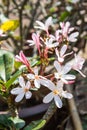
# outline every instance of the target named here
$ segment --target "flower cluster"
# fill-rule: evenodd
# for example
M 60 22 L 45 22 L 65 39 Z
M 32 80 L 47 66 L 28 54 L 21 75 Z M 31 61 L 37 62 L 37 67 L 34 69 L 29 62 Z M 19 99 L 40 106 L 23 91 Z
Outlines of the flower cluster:
M 50 91 L 50 93 L 46 95 L 43 99 L 44 104 L 45 103 L 48 103 L 53 100 L 54 100 L 57 107 L 60 108 L 62 107 L 62 98 L 66 98 L 70 99 L 74 96 L 70 93 L 66 91 L 68 90 L 64 90 L 64 84 L 70 84 L 75 82 L 75 80 L 76 76 L 70 73 L 70 72 L 72 69 L 78 72 L 84 77 L 86 76 L 81 72 L 81 70 L 82 68 L 85 61 L 85 60 L 78 55 L 76 53 L 74 56 L 76 57 L 71 61 L 70 61 L 65 64 L 64 59 L 65 61 L 66 56 L 70 56 L 73 55 L 73 50 L 72 52 L 66 53 L 68 48 L 69 48 L 69 42 L 76 42 L 78 34 L 80 33 L 74 31 L 74 27 L 70 27 L 70 22 L 65 22 L 67 23 L 61 22 L 60 24 L 60 28 L 55 31 L 54 35 L 52 34 L 50 34 L 49 27 L 53 25 L 53 22 L 52 17 L 49 17 L 45 22 L 45 24 L 40 21 L 36 21 L 37 24 L 39 24 L 34 27 L 41 30 L 41 31 L 45 31 L 44 37 L 39 33 L 33 33 L 32 36 L 32 40 L 27 40 L 27 41 L 29 44 L 29 46 L 32 46 L 36 45 L 37 49 L 39 52 L 40 66 L 38 67 L 32 68 L 31 65 L 26 57 L 22 51 L 15 57 L 16 59 L 16 61 L 20 62 L 27 67 L 28 72 L 19 77 L 19 83 L 20 87 L 14 88 L 11 90 L 11 94 L 16 95 L 15 101 L 18 102 L 22 100 L 25 95 L 26 100 L 27 99 L 31 98 L 32 95 L 31 90 L 35 90 L 32 88 L 36 88 L 37 92 L 39 88 L 43 86 L 49 89 Z M 49 53 L 51 52 L 53 54 L 54 58 L 55 59 L 53 64 L 54 68 L 54 72 L 52 73 L 47 74 L 49 75 L 44 74 L 46 67 L 50 64 L 48 54 Z M 24 79 L 28 81 L 26 83 L 26 85 Z

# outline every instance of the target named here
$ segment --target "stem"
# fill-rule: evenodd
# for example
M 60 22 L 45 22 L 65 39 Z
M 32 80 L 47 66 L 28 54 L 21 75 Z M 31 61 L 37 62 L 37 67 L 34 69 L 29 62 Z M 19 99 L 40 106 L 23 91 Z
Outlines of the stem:
M 74 98 L 70 99 L 68 99 L 68 103 L 71 116 L 73 124 L 75 129 L 73 130 L 83 130 L 81 122 L 77 109 Z M 67 91 L 71 93 L 72 93 L 71 88 L 70 90 L 70 85 L 66 85 Z
M 9 114 L 13 117 L 17 117 L 18 115 L 14 102 L 13 98 L 11 97 L 13 96 L 9 96 L 7 100 L 9 110 Z
M 45 122 L 48 123 L 52 116 L 53 116 L 57 109 L 57 106 L 56 106 L 54 101 L 53 100 L 47 111 L 43 117 L 42 119 L 47 121 Z

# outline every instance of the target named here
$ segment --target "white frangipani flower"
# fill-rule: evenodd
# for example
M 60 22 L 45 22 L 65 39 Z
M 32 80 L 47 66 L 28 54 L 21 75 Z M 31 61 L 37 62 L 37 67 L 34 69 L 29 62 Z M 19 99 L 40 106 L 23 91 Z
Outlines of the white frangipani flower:
M 78 72 L 84 77 L 86 77 L 81 71 L 82 68 L 85 61 L 85 59 L 81 57 L 80 56 L 75 54 L 74 57 L 75 55 L 75 59 L 74 59 L 68 63 L 71 65 L 72 69 L 76 70 Z
M 39 75 L 38 74 L 38 68 L 34 68 L 34 74 L 29 73 L 31 74 L 27 74 L 27 78 L 33 80 L 34 80 L 34 84 L 36 88 L 40 88 L 40 82 L 41 80 L 39 79 L 45 79 L 45 78 Z
M 61 30 L 61 34 L 64 36 L 62 37 L 68 41 L 72 42 L 76 42 L 77 41 L 77 37 L 79 34 L 79 32 L 75 32 L 71 33 L 74 29 L 73 27 L 70 27 L 70 22 L 67 21 L 66 23 L 62 22 L 60 22 Z
M 72 54 L 74 52 L 72 52 L 65 54 L 65 53 L 67 49 L 67 45 L 63 45 L 61 49 L 60 48 L 60 52 L 56 47 L 55 51 L 58 58 L 58 60 L 61 64 L 63 62 L 65 57 Z
M 11 94 L 16 95 L 18 96 L 15 98 L 15 102 L 19 102 L 23 99 L 24 95 L 26 99 L 30 99 L 32 95 L 32 94 L 29 90 L 31 86 L 30 82 L 29 81 L 25 84 L 24 78 L 21 76 L 19 78 L 19 83 L 21 87 L 17 87 L 12 89 L 11 92 Z
M 75 79 L 76 78 L 75 75 L 70 74 L 66 74 L 71 70 L 71 66 L 69 64 L 65 64 L 65 66 L 61 66 L 58 61 L 54 61 L 54 65 L 55 67 L 58 72 L 57 72 L 54 74 L 56 79 L 60 79 L 61 80 L 65 83 L 68 84 L 70 82 L 67 80 L 71 80 L 71 81 Z
M 43 101 L 44 103 L 48 103 L 54 99 L 55 103 L 58 108 L 61 108 L 62 106 L 62 100 L 61 99 L 62 97 L 70 99 L 73 97 L 72 94 L 68 93 L 68 92 L 63 90 L 63 82 L 62 81 L 58 81 L 57 86 L 56 86 L 49 80 L 47 81 L 43 81 L 43 85 L 47 87 L 47 88 L 51 90 L 51 92 L 44 97 Z
M 48 39 L 47 38 L 45 42 L 44 42 L 47 48 L 53 48 L 58 46 L 60 44 L 58 42 L 54 42 L 56 41 L 52 38 Z
M 48 30 L 49 26 L 51 26 L 53 24 L 52 17 L 50 17 L 44 22 L 46 23 L 44 23 L 40 21 L 36 21 L 36 23 L 40 26 L 36 26 L 34 27 L 45 31 L 46 31 L 49 36 L 49 34 Z

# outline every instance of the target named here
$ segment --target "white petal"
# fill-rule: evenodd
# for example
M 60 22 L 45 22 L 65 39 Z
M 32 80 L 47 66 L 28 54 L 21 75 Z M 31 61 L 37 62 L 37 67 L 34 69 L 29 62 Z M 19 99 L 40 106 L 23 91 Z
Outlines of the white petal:
M 51 25 L 53 24 L 52 19 L 52 17 L 50 17 L 46 20 L 45 25 L 47 28 Z
M 36 88 L 40 88 L 40 81 L 36 79 L 34 80 L 34 84 Z
M 75 79 L 77 77 L 74 75 L 69 74 L 61 76 L 65 79 L 70 80 Z
M 60 79 L 57 83 L 57 89 L 62 89 L 64 84 Z
M 33 94 L 29 91 L 28 90 L 25 94 L 26 99 L 30 99 L 32 95 Z
M 18 87 L 16 88 L 15 88 L 11 90 L 11 94 L 15 95 L 20 93 L 23 92 L 23 89 L 19 87 Z
M 35 75 L 38 75 L 38 68 L 36 67 L 35 66 L 34 71 Z
M 44 28 L 44 24 L 40 21 L 36 21 L 36 23 L 40 26 Z
M 76 42 L 77 39 L 76 38 L 79 34 L 79 32 L 74 32 L 76 33 L 72 33 L 69 37 L 69 41 L 74 42 Z
M 25 87 L 25 88 L 29 89 L 31 86 L 30 82 L 28 80 Z
M 19 83 L 21 87 L 25 87 L 25 82 L 23 77 L 21 75 L 19 78 Z
M 24 93 L 25 92 L 21 93 L 18 95 L 17 96 L 15 99 L 15 102 L 20 102 L 22 100 L 24 96 Z
M 74 96 L 72 94 L 65 91 L 65 92 L 62 93 L 62 97 L 70 99 Z
M 27 74 L 27 78 L 31 79 L 35 79 L 35 75 L 33 74 Z
M 64 74 L 68 73 L 71 69 L 71 65 L 67 64 L 65 64 L 64 68 L 63 66 L 62 74 Z
M 54 61 L 54 65 L 57 71 L 60 72 L 61 72 L 61 65 L 56 61 Z
M 48 103 L 52 100 L 54 96 L 53 97 L 53 92 L 52 92 L 48 94 L 43 98 L 43 102 L 45 103 Z
M 60 51 L 60 56 L 63 56 L 65 53 L 67 49 L 67 45 L 63 45 L 63 46 Z
M 55 95 L 54 98 L 55 103 L 58 108 L 61 108 L 62 106 L 62 102 L 59 96 L 57 95 Z
M 47 80 L 42 79 L 38 80 L 40 81 L 40 84 L 44 86 L 53 91 L 55 88 L 55 86 L 53 82 L 49 80 L 45 79 Z

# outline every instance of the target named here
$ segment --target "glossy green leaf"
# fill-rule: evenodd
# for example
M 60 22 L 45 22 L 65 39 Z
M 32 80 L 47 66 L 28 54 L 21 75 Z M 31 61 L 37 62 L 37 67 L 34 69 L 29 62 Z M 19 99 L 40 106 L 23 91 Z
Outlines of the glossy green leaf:
M 9 120 L 9 116 L 4 114 L 3 114 L 1 115 L 0 116 L 0 124 L 3 128 L 3 125 L 5 129 L 5 127 L 9 127 L 9 129 L 12 125 L 13 124 L 11 120 Z
M 22 70 L 17 71 L 8 81 L 7 81 L 5 85 L 7 89 L 8 88 L 9 88 L 18 77 L 22 74 Z
M 25 121 L 17 117 L 13 118 L 11 116 L 10 120 L 13 122 L 16 129 L 19 130 L 24 127 L 25 123 Z
M 10 77 L 13 71 L 14 67 L 14 58 L 13 54 L 9 52 L 4 50 L 0 50 L 0 78 L 4 81 L 6 82 Z
M 40 119 L 42 120 L 33 121 L 27 126 L 23 129 L 25 130 L 39 130 L 45 125 L 46 121 L 47 120 L 44 120 Z

